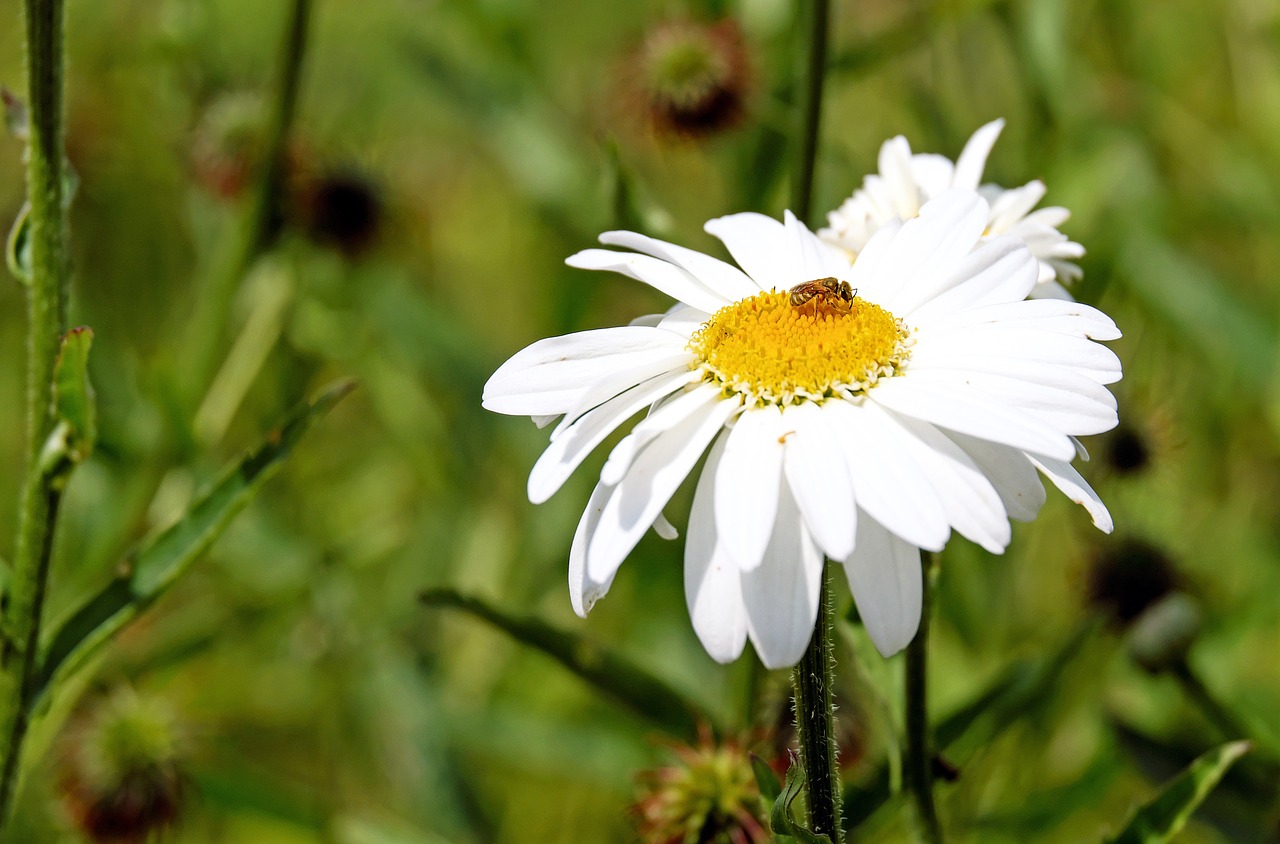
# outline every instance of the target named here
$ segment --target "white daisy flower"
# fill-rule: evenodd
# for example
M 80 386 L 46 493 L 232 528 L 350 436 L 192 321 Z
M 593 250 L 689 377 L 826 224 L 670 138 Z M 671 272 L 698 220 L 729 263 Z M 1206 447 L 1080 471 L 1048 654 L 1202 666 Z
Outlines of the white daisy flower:
M 1080 266 L 1071 262 L 1084 254 L 1084 248 L 1057 230 L 1069 217 L 1069 211 L 1059 206 L 1032 210 L 1045 195 L 1046 187 L 1039 179 L 1014 190 L 991 184 L 980 184 L 988 155 L 1005 123 L 998 119 L 979 128 L 969 140 L 955 163 L 937 154 L 912 154 L 908 141 L 900 135 L 883 143 L 879 156 L 879 174 L 865 177 L 863 186 L 827 216 L 830 226 L 819 231 L 820 237 L 856 255 L 862 251 L 876 231 L 891 220 L 914 218 L 924 203 L 948 189 L 961 188 L 978 191 L 991 205 L 984 238 L 1007 235 L 1021 239 L 1040 263 L 1037 284 L 1030 293 L 1031 298 L 1072 299 L 1065 286 L 1081 278 Z
M 1089 306 L 1061 300 L 1026 301 L 1037 277 L 1035 257 L 1015 238 L 983 238 L 990 209 L 973 191 L 950 191 L 932 200 L 906 223 L 889 222 L 864 246 L 855 264 L 788 214 L 784 223 L 750 212 L 707 222 L 741 267 L 631 232 L 606 232 L 599 240 L 634 252 L 588 249 L 567 259 L 573 267 L 621 272 L 679 299 L 680 306 L 629 325 L 539 340 L 504 363 L 484 387 L 484 406 L 496 412 L 531 416 L 543 424 L 563 415 L 528 480 L 528 496 L 537 504 L 549 498 L 592 450 L 633 415 L 648 412 L 612 450 L 578 527 L 570 552 L 569 583 L 573 608 L 583 616 L 608 589 L 621 563 L 649 528 L 673 536 L 662 510 L 705 452 L 709 453 L 697 480 L 685 549 L 686 600 L 695 630 L 712 658 L 732 662 L 750 638 L 765 665 L 775 669 L 798 662 L 815 623 L 825 556 L 842 564 L 867 631 L 885 656 L 904 648 L 915 634 L 922 609 L 920 549 L 940 550 L 953 530 L 997 554 L 1010 543 L 1010 518 L 1030 520 L 1046 498 L 1036 469 L 1086 509 L 1101 530 L 1113 527 L 1105 506 L 1070 464 L 1077 451 L 1073 436 L 1100 433 L 1116 425 L 1116 403 L 1105 386 L 1122 375 L 1117 356 L 1094 341 L 1120 336 L 1112 320 Z

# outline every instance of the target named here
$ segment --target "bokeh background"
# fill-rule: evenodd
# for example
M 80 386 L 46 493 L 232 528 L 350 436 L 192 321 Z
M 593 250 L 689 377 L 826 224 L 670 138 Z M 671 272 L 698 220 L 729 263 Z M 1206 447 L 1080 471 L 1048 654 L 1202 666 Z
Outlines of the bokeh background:
M 697 645 L 683 604 L 680 543 L 646 537 L 587 622 L 572 615 L 565 585 L 567 548 L 601 455 L 539 508 L 524 499 L 524 481 L 547 432 L 480 410 L 481 384 L 504 358 L 539 337 L 617 323 L 668 307 L 659 293 L 625 279 L 567 269 L 562 259 L 620 225 L 719 254 L 702 221 L 744 209 L 780 214 L 787 200 L 797 35 L 789 1 L 603 3 L 580 0 L 315 0 L 272 246 L 236 283 L 224 318 L 210 315 L 252 198 L 291 4 L 224 0 L 72 2 L 68 12 L 68 155 L 81 180 L 71 213 L 75 256 L 73 320 L 96 329 L 92 366 L 103 427 L 97 454 L 74 476 L 60 529 L 50 608 L 54 619 L 108 577 L 127 549 L 176 518 L 193 495 L 301 399 L 336 377 L 354 376 L 361 386 L 323 422 L 193 573 L 111 647 L 35 731 L 15 841 L 77 842 L 77 779 L 104 713 L 143 703 L 173 729 L 178 819 L 160 841 L 289 844 L 635 841 L 636 772 L 677 759 L 658 723 L 468 613 L 421 605 L 421 590 L 446 586 L 614 650 L 695 700 L 766 755 L 786 740 L 776 727 L 786 676 L 766 677 L 750 657 L 721 668 Z M 1082 469 L 1115 514 L 1115 536 L 1098 535 L 1083 512 L 1056 494 L 1001 558 L 954 538 L 943 560 L 932 656 L 934 715 L 972 714 L 945 752 L 961 776 L 940 788 L 940 808 L 956 842 L 1095 842 L 1185 762 L 1243 729 L 1257 746 L 1189 825 L 1184 842 L 1273 841 L 1280 732 L 1280 504 L 1277 316 L 1280 304 L 1280 7 L 1269 0 L 961 0 L 836 2 L 815 208 L 832 209 L 872 171 L 881 141 L 902 132 L 917 150 L 954 155 L 982 122 L 1007 119 L 986 178 L 1010 187 L 1038 177 L 1073 215 L 1063 230 L 1088 248 L 1077 296 L 1110 312 L 1122 329 L 1121 429 L 1086 443 L 1094 456 Z M 913 817 L 905 795 L 877 796 L 895 779 L 902 659 L 880 660 L 854 621 L 841 622 L 846 774 L 863 841 L 907 841 Z M 724 17 L 737 21 L 746 61 L 733 122 L 675 138 L 646 110 L 638 48 L 657 25 Z M 22 462 L 23 297 L 15 282 L 0 294 L 0 514 L 12 523 Z M 1171 588 L 1189 594 L 1203 621 L 1187 655 L 1193 680 L 1145 671 L 1131 657 L 1125 618 Z M 2 0 L 0 82 L 22 92 L 20 3 Z M 0 136 L 0 218 L 13 219 L 22 204 L 22 143 Z M 1187 692 L 1198 682 L 1237 724 L 1226 724 Z M 683 528 L 687 490 L 667 512 Z

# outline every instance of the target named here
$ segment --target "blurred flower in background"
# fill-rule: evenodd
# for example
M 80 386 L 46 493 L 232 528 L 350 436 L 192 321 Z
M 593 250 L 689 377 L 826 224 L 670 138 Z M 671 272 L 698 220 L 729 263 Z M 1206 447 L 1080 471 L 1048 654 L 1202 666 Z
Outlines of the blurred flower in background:
M 620 565 L 650 526 L 670 536 L 662 510 L 709 446 L 709 454 L 697 482 L 685 551 L 685 595 L 695 630 L 709 654 L 722 663 L 737 659 L 748 639 L 770 669 L 794 665 L 810 640 L 826 557 L 842 564 L 868 634 L 885 657 L 905 648 L 918 629 L 922 591 L 919 549 L 941 550 L 953 529 L 993 553 L 1002 553 L 1011 539 L 1010 519 L 1033 519 L 1046 497 L 1036 469 L 1087 510 L 1098 528 L 1111 531 L 1110 513 L 1070 462 L 1078 451 L 1072 436 L 1105 432 L 1116 424 L 1115 399 L 1105 387 L 1121 378 L 1119 358 L 1093 340 L 1119 337 L 1113 321 L 1092 307 L 1065 301 L 1023 301 L 1037 282 L 1037 261 L 1016 238 L 984 239 L 990 208 L 974 191 L 955 190 L 931 200 L 910 220 L 885 224 L 853 262 L 788 214 L 785 223 L 751 212 L 712 220 L 705 229 L 723 242 L 743 270 L 702 254 L 629 232 L 607 232 L 600 241 L 637 251 L 584 250 L 567 260 L 572 267 L 621 272 L 673 296 L 683 304 L 626 326 L 539 340 L 504 363 L 485 385 L 484 406 L 497 412 L 532 416 L 543 425 L 565 415 L 530 475 L 527 493 L 536 504 L 549 498 L 593 449 L 624 422 L 647 407 L 650 413 L 611 452 L 572 542 L 569 579 L 573 608 L 582 616 L 607 592 Z
M 727 19 L 711 24 L 682 20 L 665 22 L 652 28 L 628 63 L 624 84 L 628 92 L 624 100 L 647 119 L 654 132 L 661 136 L 699 139 L 717 134 L 739 125 L 745 114 L 751 88 L 751 68 L 742 33 L 736 22 Z
M 180 814 L 187 786 L 182 771 L 182 739 L 175 714 L 166 700 L 140 695 L 131 688 L 124 687 L 99 700 L 67 732 L 63 742 L 61 764 L 61 788 L 64 805 L 75 825 L 92 841 L 131 844 L 147 840 L 154 832 L 172 826 Z
M 336 249 L 348 259 L 356 259 L 363 255 L 376 243 L 385 214 L 383 194 L 379 187 L 370 177 L 348 170 L 336 170 L 298 179 L 294 188 L 293 212 L 300 227 L 316 243 Z
M 263 153 L 266 107 L 261 96 L 255 92 L 233 92 L 221 95 L 209 103 L 194 130 L 190 155 L 191 166 L 197 183 L 213 196 L 223 200 L 232 200 L 241 196 L 250 181 Z
M 974 133 L 955 162 L 936 154 L 912 154 L 908 141 L 900 135 L 883 143 L 879 157 L 879 173 L 865 177 L 862 187 L 827 216 L 831 227 L 820 230 L 820 237 L 855 254 L 862 251 L 876 231 L 892 220 L 906 220 L 918 214 L 924 202 L 950 188 L 977 190 L 991 205 L 984 237 L 1009 235 L 1022 240 L 1040 263 L 1037 284 L 1030 294 L 1033 298 L 1072 298 L 1064 286 L 1080 278 L 1080 268 L 1071 261 L 1084 255 L 1084 248 L 1057 230 L 1070 217 L 1067 209 L 1053 206 L 1032 211 L 1047 192 L 1044 183 L 1037 179 L 1019 188 L 1008 189 L 992 184 L 980 184 L 988 155 L 1005 123 L 1002 119 L 988 123 Z
M 718 742 L 705 730 L 696 745 L 672 745 L 676 760 L 674 765 L 642 772 L 638 775 L 639 795 L 631 810 L 636 823 L 639 840 L 643 844 L 762 844 L 772 839 L 763 821 L 765 806 L 757 786 L 749 756 L 744 744 L 731 738 Z

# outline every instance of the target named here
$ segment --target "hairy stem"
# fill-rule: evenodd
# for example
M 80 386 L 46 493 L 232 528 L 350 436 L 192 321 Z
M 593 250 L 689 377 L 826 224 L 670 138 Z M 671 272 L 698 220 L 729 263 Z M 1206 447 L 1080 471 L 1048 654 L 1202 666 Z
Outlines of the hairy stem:
M 810 829 L 814 834 L 825 834 L 836 844 L 843 841 L 840 807 L 841 785 L 837 764 L 834 725 L 833 689 L 835 676 L 833 607 L 830 590 L 824 573 L 816 624 L 808 646 L 793 674 L 794 702 L 801 763 L 805 773 Z
M 60 338 L 65 328 L 69 269 L 63 140 L 63 0 L 25 0 L 27 78 L 30 114 L 27 184 L 30 205 L 31 273 L 28 289 L 28 327 L 26 397 L 26 470 L 20 502 L 15 557 L 0 630 L 0 831 L 8 821 L 20 769 L 21 750 L 29 719 L 28 694 L 35 671 L 41 619 L 59 499 L 39 465 L 39 456 L 52 424 L 52 378 Z
M 924 569 L 921 619 L 918 631 L 907 649 L 906 684 L 906 726 L 907 730 L 906 773 L 918 812 L 924 839 L 931 844 L 941 844 L 943 836 L 934 800 L 933 785 L 933 755 L 930 739 L 927 705 L 927 669 L 928 639 L 934 587 L 937 575 L 937 556 L 929 552 L 922 552 L 922 564 Z

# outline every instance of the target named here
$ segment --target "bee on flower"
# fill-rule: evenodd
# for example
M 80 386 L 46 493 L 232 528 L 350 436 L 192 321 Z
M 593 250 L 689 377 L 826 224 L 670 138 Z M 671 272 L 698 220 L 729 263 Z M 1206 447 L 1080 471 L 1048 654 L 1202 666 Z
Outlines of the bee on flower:
M 674 535 L 662 511 L 705 453 L 695 486 L 684 551 L 685 596 L 693 627 L 711 657 L 734 661 L 750 639 L 766 667 L 792 666 L 801 656 L 813 631 L 826 557 L 842 567 L 869 635 L 886 657 L 906 647 L 918 628 L 923 594 L 919 550 L 940 551 L 953 531 L 998 554 L 1011 542 L 1010 519 L 1032 520 L 1046 498 L 1040 474 L 1087 510 L 1097 528 L 1110 532 L 1113 523 L 1103 503 L 1073 467 L 1078 436 L 1104 432 L 1117 424 L 1115 399 L 1106 387 L 1122 375 L 1118 357 L 1099 342 L 1120 336 L 1113 321 L 1091 306 L 1058 299 L 1027 300 L 1040 277 L 1039 262 L 1021 239 L 988 235 L 992 207 L 977 192 L 944 190 L 907 218 L 887 220 L 851 257 L 787 214 L 782 222 L 753 212 L 713 219 L 705 229 L 724 243 L 737 265 L 632 232 L 606 232 L 600 242 L 632 251 L 588 249 L 567 259 L 573 267 L 619 272 L 677 299 L 670 311 L 618 326 L 540 340 L 513 356 L 487 381 L 482 402 L 489 410 L 558 423 L 528 479 L 529 499 L 545 502 L 604 439 L 638 413 L 647 413 L 611 451 L 574 536 L 569 558 L 570 598 L 580 616 L 608 591 L 622 562 L 649 528 Z

